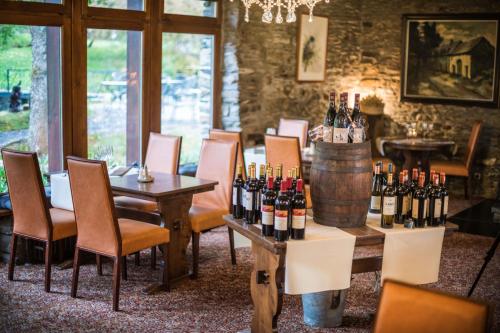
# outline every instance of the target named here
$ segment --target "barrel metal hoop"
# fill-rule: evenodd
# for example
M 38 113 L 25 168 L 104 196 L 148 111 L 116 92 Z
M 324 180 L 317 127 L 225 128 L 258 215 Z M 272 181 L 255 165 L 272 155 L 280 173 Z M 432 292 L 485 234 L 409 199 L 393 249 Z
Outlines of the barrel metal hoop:
M 311 171 L 314 170 L 324 171 L 334 173 L 362 173 L 366 172 L 371 174 L 373 171 L 371 166 L 343 168 L 333 168 L 333 170 L 331 166 L 319 165 L 317 165 L 313 163 L 311 166 Z

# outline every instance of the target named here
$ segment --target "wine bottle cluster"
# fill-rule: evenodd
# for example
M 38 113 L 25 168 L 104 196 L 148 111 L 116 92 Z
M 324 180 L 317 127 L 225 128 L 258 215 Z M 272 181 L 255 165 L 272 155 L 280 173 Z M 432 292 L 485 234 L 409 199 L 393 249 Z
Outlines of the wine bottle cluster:
M 304 239 L 305 235 L 306 208 L 303 181 L 300 177 L 300 170 L 298 166 L 288 171 L 288 177 L 284 178 L 282 165 L 276 166 L 276 177 L 273 176 L 273 168 L 269 165 L 261 165 L 258 180 L 256 176 L 256 163 L 250 163 L 248 172 L 249 176 L 245 183 L 242 177 L 242 165 L 237 166 L 237 176 L 233 183 L 233 202 L 232 209 L 233 217 L 237 219 L 244 219 L 247 224 L 262 224 L 262 235 L 267 236 L 272 236 L 278 241 L 285 241 L 289 239 Z
M 435 226 L 444 225 L 447 217 L 449 196 L 446 186 L 446 176 L 444 172 L 437 173 L 432 169 L 430 173 L 430 180 L 427 184 L 425 172 L 420 172 L 415 167 L 412 171 L 412 180 L 409 179 L 408 170 L 403 170 L 399 173 L 399 177 L 396 180 L 393 170 L 392 164 L 389 164 L 389 170 L 386 178 L 383 172 L 383 165 L 380 161 L 375 164 L 375 173 L 372 185 L 372 193 L 369 211 L 373 213 L 381 213 L 381 226 L 384 228 L 392 228 L 394 223 L 401 224 L 408 224 L 420 228 L 427 226 Z

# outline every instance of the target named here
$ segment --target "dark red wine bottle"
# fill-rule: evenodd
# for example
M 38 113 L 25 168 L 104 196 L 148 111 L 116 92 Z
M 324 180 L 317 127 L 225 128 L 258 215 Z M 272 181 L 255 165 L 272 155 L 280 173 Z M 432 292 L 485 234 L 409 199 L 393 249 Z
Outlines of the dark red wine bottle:
M 429 191 L 429 226 L 439 226 L 440 222 L 442 201 L 442 197 L 441 188 L 439 184 L 439 174 L 435 173 L 434 172 L 432 181 L 432 185 Z
M 442 203 L 441 207 L 440 224 L 445 226 L 447 217 L 448 209 L 448 204 L 449 196 L 448 191 L 445 185 L 446 181 L 446 175 L 443 171 L 440 174 L 440 188 L 442 196 Z
M 420 173 L 418 180 L 418 187 L 415 192 L 413 197 L 412 208 L 412 218 L 414 221 L 415 227 L 420 228 L 424 228 L 426 224 L 427 208 L 427 203 L 428 197 L 425 188 L 425 173 Z
M 243 212 L 242 195 L 244 183 L 242 176 L 242 166 L 238 163 L 237 172 L 237 176 L 233 182 L 232 207 L 232 214 L 235 219 L 239 219 L 243 218 Z
M 273 176 L 269 176 L 267 182 L 266 190 L 262 196 L 261 215 L 262 231 L 262 235 L 267 236 L 274 236 L 274 213 L 276 197 L 276 194 L 273 188 Z
M 246 192 L 245 217 L 246 223 L 251 224 L 257 224 L 258 222 L 257 200 L 258 184 L 255 173 L 255 167 L 250 168 L 250 173 L 249 182 L 247 183 Z
M 292 203 L 292 239 L 304 239 L 305 237 L 306 209 L 306 201 L 305 197 L 303 193 L 303 180 L 298 178 L 296 188 L 296 192 L 293 198 Z
M 275 209 L 274 232 L 274 236 L 275 240 L 283 242 L 289 240 L 288 223 L 291 203 L 290 199 L 287 194 L 287 185 L 286 181 L 282 181 L 280 191 L 275 203 Z

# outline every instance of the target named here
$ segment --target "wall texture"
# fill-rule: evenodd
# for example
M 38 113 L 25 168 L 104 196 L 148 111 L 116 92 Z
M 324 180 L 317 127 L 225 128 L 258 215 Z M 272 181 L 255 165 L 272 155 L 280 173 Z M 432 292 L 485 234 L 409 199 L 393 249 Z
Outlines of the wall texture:
M 474 171 L 477 177 L 474 182 L 474 194 L 492 197 L 497 196 L 500 180 L 500 109 L 400 102 L 400 65 L 402 32 L 401 14 L 431 13 L 500 12 L 500 2 L 488 0 L 440 0 L 434 1 L 404 0 L 334 0 L 316 7 L 315 14 L 329 16 L 327 77 L 324 83 L 299 83 L 295 81 L 296 61 L 296 40 L 297 24 L 261 24 L 261 11 L 255 7 L 251 12 L 250 23 L 243 22 L 244 8 L 240 1 L 225 1 L 223 33 L 224 45 L 224 65 L 222 121 L 224 128 L 243 129 L 247 145 L 253 144 L 254 133 L 263 133 L 267 127 L 276 127 L 280 117 L 300 118 L 309 119 L 311 126 L 322 122 L 327 106 L 328 91 L 332 89 L 350 92 L 350 99 L 355 91 L 365 95 L 376 93 L 385 102 L 386 134 L 402 134 L 402 124 L 418 117 L 424 117 L 437 123 L 431 136 L 450 138 L 458 143 L 457 159 L 463 157 L 472 122 L 477 119 L 483 120 L 485 124 L 480 140 Z M 451 186 L 460 189 L 463 183 L 453 182 Z

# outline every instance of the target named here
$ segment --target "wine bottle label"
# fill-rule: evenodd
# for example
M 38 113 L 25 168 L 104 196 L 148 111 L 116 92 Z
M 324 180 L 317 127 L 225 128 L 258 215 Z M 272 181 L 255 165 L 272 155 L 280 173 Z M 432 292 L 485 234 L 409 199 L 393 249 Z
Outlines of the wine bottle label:
M 238 189 L 237 187 L 233 187 L 233 192 L 232 197 L 233 205 L 237 205 L 238 203 L 238 199 L 237 201 L 238 195 Z
M 362 143 L 363 141 L 364 132 L 362 128 L 354 128 L 353 135 L 353 143 Z
M 274 206 L 270 205 L 262 205 L 261 208 L 262 220 L 262 224 L 265 225 L 273 225 L 274 223 L 273 219 L 274 217 Z
M 418 199 L 414 198 L 412 204 L 412 217 L 413 219 L 417 219 L 418 217 L 418 211 L 419 207 L 418 203 Z
M 295 229 L 303 229 L 305 228 L 306 214 L 306 209 L 293 209 L 292 222 L 292 228 Z
M 258 190 L 256 193 L 256 200 L 257 206 L 257 210 L 260 210 L 261 206 L 261 192 Z
M 349 129 L 347 128 L 334 128 L 333 133 L 333 143 L 348 143 Z
M 383 202 L 383 212 L 382 210 L 383 215 L 395 215 L 396 201 L 396 197 L 392 196 L 394 197 L 384 197 Z
M 412 194 L 410 193 L 409 195 L 408 193 L 407 200 L 408 205 L 406 213 L 407 212 L 409 212 L 412 208 Z
M 371 196 L 371 198 L 370 209 L 375 210 L 380 210 L 381 202 L 381 197 L 379 196 Z
M 438 199 L 434 200 L 434 210 L 433 214 L 434 218 L 439 218 L 441 215 L 441 205 L 442 207 L 441 199 Z
M 253 208 L 253 201 L 254 197 L 252 192 L 246 192 L 245 201 L 246 201 L 245 206 L 247 210 L 252 210 Z
M 409 197 L 407 196 L 403 196 L 402 201 L 402 214 L 406 214 L 409 210 Z
M 443 214 L 446 215 L 447 215 L 448 209 L 448 201 L 449 197 L 447 196 L 444 197 L 443 210 Z
M 242 205 L 246 210 L 247 208 L 247 198 L 246 200 L 247 195 L 247 191 L 243 189 L 242 192 L 242 196 L 241 201 Z
M 426 217 L 430 215 L 427 214 L 430 212 L 430 200 L 428 199 L 425 200 L 425 204 L 424 215 L 422 216 Z
M 284 231 L 288 230 L 288 211 L 282 210 L 275 210 L 275 217 L 274 226 L 275 230 Z
M 333 127 L 329 126 L 324 126 L 323 129 L 323 141 L 331 143 L 333 140 Z

